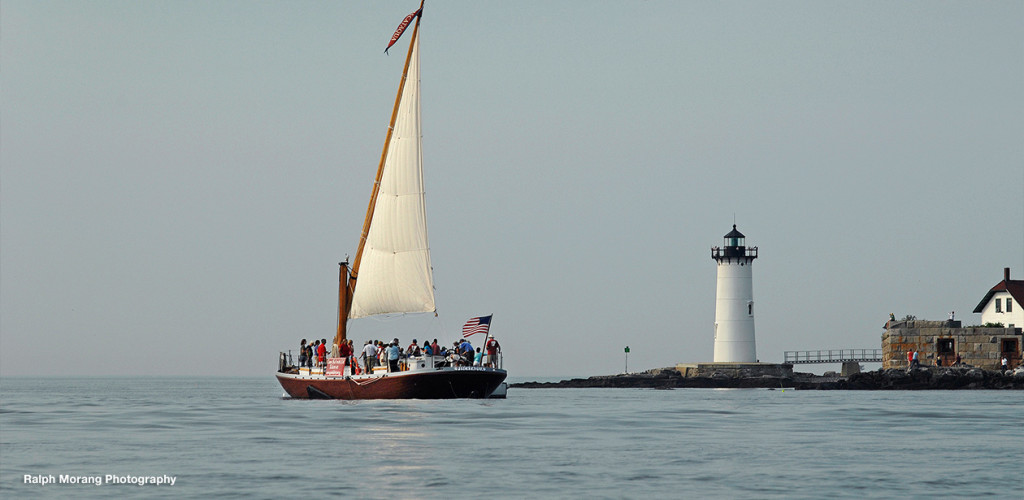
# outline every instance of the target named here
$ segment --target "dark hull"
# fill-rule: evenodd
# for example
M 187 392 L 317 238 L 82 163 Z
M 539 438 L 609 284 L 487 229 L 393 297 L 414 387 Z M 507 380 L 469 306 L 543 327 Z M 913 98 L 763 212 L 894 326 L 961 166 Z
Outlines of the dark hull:
M 373 399 L 428 399 L 487 398 L 506 377 L 507 373 L 503 370 L 488 368 L 441 368 L 443 369 L 402 372 L 376 377 L 302 377 L 293 374 L 277 373 L 277 378 L 290 397 L 304 399 L 339 399 L 350 400 Z

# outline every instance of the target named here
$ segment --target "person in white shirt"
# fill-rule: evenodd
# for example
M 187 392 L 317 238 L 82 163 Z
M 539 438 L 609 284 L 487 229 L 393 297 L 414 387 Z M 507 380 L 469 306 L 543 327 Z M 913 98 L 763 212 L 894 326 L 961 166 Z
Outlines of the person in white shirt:
M 372 373 L 373 368 L 377 365 L 377 350 L 372 341 L 368 341 L 365 345 L 363 349 L 362 355 L 366 372 L 367 373 Z

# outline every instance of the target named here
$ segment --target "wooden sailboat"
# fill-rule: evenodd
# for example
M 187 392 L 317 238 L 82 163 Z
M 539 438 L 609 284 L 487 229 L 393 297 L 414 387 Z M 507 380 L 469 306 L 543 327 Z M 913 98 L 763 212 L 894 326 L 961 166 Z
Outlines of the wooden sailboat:
M 347 262 L 340 263 L 338 321 L 334 344 L 340 345 L 347 340 L 347 324 L 349 320 L 381 314 L 435 312 L 433 281 L 427 235 L 422 170 L 419 76 L 419 33 L 421 8 L 404 19 L 392 39 L 389 48 L 398 40 L 410 22 L 415 21 L 403 72 L 368 207 L 356 256 L 350 269 Z M 283 353 L 276 376 L 287 393 L 295 398 L 367 399 L 426 398 L 482 398 L 490 396 L 506 377 L 507 373 L 496 362 L 495 367 L 453 366 L 441 356 L 409 357 L 401 371 L 377 370 L 372 373 L 352 375 L 348 367 L 339 368 L 339 359 L 329 360 L 325 370 L 304 370 L 293 366 Z

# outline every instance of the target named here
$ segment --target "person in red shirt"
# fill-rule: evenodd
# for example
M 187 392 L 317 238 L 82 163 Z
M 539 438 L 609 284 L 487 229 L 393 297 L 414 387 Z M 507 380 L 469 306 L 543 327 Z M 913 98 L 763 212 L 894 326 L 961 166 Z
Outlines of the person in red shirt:
M 500 351 L 500 345 L 494 337 L 490 337 L 490 339 L 486 342 L 485 346 L 487 351 L 488 361 L 487 366 L 492 367 L 497 367 L 497 355 Z
M 347 364 L 351 369 L 352 361 L 352 348 L 349 342 L 351 342 L 346 340 L 341 342 L 341 345 L 339 349 L 339 356 L 345 359 Z M 354 370 L 350 373 L 354 374 Z
M 326 352 L 327 354 L 326 345 L 326 339 L 322 339 L 317 348 L 317 357 L 319 365 L 323 368 L 326 364 Z
M 417 339 L 413 339 L 411 343 L 406 350 L 407 356 L 421 356 L 422 354 L 421 349 L 417 343 Z

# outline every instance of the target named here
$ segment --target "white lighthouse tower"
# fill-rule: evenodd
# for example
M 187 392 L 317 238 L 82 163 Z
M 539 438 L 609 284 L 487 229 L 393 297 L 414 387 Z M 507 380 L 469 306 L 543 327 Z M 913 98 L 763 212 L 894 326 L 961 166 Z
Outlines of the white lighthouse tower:
M 712 257 L 717 263 L 717 282 L 715 324 L 714 362 L 753 363 L 757 361 L 755 341 L 754 318 L 754 308 L 752 286 L 752 263 L 757 257 L 757 247 L 746 248 L 745 243 L 745 236 L 737 230 L 734 223 L 732 231 L 725 235 L 723 247 L 712 247 Z

